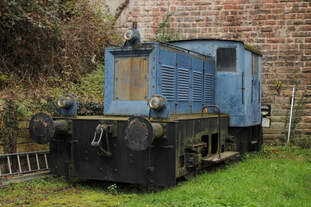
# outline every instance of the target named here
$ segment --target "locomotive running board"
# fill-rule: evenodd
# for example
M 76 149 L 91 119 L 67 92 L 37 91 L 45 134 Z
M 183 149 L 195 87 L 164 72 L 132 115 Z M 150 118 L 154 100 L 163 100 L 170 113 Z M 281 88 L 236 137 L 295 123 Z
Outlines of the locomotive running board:
M 202 162 L 206 164 L 208 164 L 219 163 L 230 159 L 234 159 L 239 157 L 240 155 L 240 153 L 239 152 L 227 151 L 228 152 L 219 153 L 221 154 L 216 154 L 206 158 L 202 158 Z

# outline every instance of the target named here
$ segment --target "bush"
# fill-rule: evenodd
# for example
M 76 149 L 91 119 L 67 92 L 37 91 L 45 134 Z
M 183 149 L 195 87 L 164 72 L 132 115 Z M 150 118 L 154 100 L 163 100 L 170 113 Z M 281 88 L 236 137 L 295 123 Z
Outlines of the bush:
M 1 82 L 0 86 L 2 89 L 10 85 L 25 83 L 31 86 L 36 86 L 46 82 L 51 85 L 65 81 L 79 81 L 80 75 L 97 68 L 97 63 L 102 63 L 104 58 L 104 49 L 107 45 L 120 43 L 119 37 L 113 28 L 113 22 L 109 16 L 98 10 L 94 10 L 94 5 L 90 5 L 89 1 L 79 0 L 26 0 L 2 0 L 0 4 L 0 12 L 1 16 L 0 23 L 0 78 Z
M 6 152 L 16 152 L 16 142 L 15 125 L 17 119 L 27 119 L 32 115 L 41 111 L 53 115 L 57 114 L 55 100 L 59 95 L 72 94 L 76 97 L 80 107 L 79 114 L 87 115 L 102 114 L 103 110 L 104 74 L 103 70 L 104 50 L 107 45 L 122 43 L 118 34 L 113 28 L 114 20 L 101 10 L 93 8 L 102 8 L 94 1 L 90 2 L 83 0 L 0 0 L 0 113 L 0 140 L 4 143 Z

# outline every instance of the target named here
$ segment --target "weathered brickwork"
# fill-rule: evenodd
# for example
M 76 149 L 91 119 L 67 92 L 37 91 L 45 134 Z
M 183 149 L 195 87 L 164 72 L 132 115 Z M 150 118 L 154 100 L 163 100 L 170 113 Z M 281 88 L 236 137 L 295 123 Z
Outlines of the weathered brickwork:
M 262 99 L 263 103 L 272 105 L 271 127 L 264 130 L 264 135 L 266 141 L 281 138 L 285 127 L 284 125 L 290 103 L 289 102 L 292 87 L 295 86 L 295 82 L 299 81 L 296 102 L 303 93 L 303 88 L 306 88 L 305 99 L 306 103 L 301 122 L 297 125 L 296 130 L 297 134 L 311 135 L 311 19 L 311 0 L 170 0 L 166 1 L 162 0 L 131 0 L 118 19 L 117 25 L 122 31 L 131 26 L 133 21 L 138 22 L 138 29 L 141 31 L 143 40 L 150 40 L 155 36 L 159 23 L 161 23 L 167 14 L 172 14 L 169 20 L 171 28 L 183 39 L 202 38 L 213 38 L 242 40 L 260 49 L 263 53 L 263 90 Z

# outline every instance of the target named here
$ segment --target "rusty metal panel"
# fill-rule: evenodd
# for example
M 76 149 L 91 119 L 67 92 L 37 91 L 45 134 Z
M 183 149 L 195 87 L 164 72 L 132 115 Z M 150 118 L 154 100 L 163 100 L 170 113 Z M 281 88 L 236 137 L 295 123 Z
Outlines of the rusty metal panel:
M 115 66 L 114 87 L 114 100 L 147 100 L 148 96 L 148 60 L 147 56 L 130 56 L 125 57 L 115 57 Z

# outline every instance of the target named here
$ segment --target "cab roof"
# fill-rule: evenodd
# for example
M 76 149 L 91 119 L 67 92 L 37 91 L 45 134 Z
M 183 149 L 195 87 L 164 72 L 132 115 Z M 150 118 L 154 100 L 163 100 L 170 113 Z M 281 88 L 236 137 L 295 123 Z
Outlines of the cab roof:
M 250 51 L 257 55 L 262 56 L 262 55 L 261 51 L 253 46 L 252 46 L 247 43 L 243 41 L 237 40 L 220 39 L 214 38 L 204 38 L 200 39 L 195 39 L 179 40 L 169 41 L 168 43 L 186 42 L 195 41 L 229 41 L 234 42 L 241 43 L 243 44 L 245 49 Z

